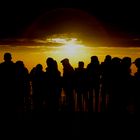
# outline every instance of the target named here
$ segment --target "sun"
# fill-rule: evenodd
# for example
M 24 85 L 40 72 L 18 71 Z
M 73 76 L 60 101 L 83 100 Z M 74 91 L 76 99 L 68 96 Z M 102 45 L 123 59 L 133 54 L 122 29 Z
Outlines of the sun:
M 64 46 L 64 54 L 65 52 L 68 56 L 71 55 L 75 55 L 79 53 L 83 47 L 83 45 L 79 44 L 76 38 L 72 38 L 72 39 L 66 42 Z
M 83 42 L 81 41 L 76 38 L 71 38 L 65 37 L 67 38 L 48 38 L 47 41 L 54 43 L 60 43 L 61 44 L 60 49 L 61 47 L 61 51 L 64 55 L 69 56 L 79 55 L 79 54 L 82 50 L 84 47 L 85 46 L 81 43 Z

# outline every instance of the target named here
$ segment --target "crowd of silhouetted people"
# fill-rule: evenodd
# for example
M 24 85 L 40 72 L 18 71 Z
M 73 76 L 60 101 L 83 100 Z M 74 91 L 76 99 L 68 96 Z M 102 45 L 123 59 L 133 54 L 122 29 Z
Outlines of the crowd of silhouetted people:
M 37 64 L 30 72 L 28 70 L 25 66 L 23 61 L 18 61 L 14 63 L 12 60 L 12 55 L 9 53 L 4 53 L 4 62 L 0 62 L 0 111 L 4 113 L 8 113 L 19 112 L 23 113 L 26 112 L 110 112 L 115 113 L 130 112 L 140 112 L 140 100 L 139 96 L 140 92 L 140 58 L 137 58 L 134 63 L 128 56 L 122 59 L 115 57 L 113 58 L 109 55 L 106 56 L 104 62 L 100 63 L 97 56 L 92 56 L 90 64 L 85 69 L 84 62 L 78 62 L 78 67 L 74 69 L 67 58 L 62 60 L 61 62 L 63 66 L 63 72 L 62 77 L 58 68 L 57 61 L 52 58 L 47 58 L 46 63 L 47 66 L 45 71 L 43 71 L 43 67 L 41 64 Z M 138 69 L 134 76 L 131 75 L 131 68 L 132 63 L 135 64 Z

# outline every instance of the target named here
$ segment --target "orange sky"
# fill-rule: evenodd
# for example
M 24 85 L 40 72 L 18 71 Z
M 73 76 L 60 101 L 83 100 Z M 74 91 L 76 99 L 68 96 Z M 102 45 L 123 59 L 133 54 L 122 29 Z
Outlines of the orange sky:
M 90 57 L 93 55 L 97 55 L 99 58 L 100 62 L 104 60 L 105 56 L 109 54 L 113 57 L 118 57 L 122 58 L 126 56 L 131 57 L 133 61 L 140 56 L 140 48 L 132 47 L 127 48 L 125 47 L 99 47 L 92 45 L 92 47 L 88 47 L 80 44 L 79 46 L 73 46 L 73 48 L 70 46 L 67 47 L 63 45 L 63 46 L 58 47 L 36 46 L 13 46 L 15 47 L 7 46 L 0 46 L 1 47 L 0 52 L 0 62 L 4 61 L 3 60 L 3 56 L 5 52 L 11 52 L 13 57 L 13 61 L 15 62 L 18 60 L 23 60 L 25 64 L 26 67 L 30 70 L 39 63 L 43 65 L 44 69 L 46 68 L 46 59 L 49 57 L 53 57 L 58 63 L 59 69 L 62 73 L 62 66 L 60 62 L 61 60 L 65 58 L 69 58 L 71 63 L 75 69 L 76 66 L 77 68 L 78 61 L 84 61 L 85 63 L 85 68 L 89 62 L 90 64 Z M 133 70 L 135 71 L 134 67 Z

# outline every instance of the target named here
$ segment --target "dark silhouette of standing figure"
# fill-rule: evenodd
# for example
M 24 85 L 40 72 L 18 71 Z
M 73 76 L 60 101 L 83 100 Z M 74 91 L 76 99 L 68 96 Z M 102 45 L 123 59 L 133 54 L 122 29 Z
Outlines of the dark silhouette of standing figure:
M 4 56 L 4 63 L 3 61 L 0 65 L 0 87 L 1 85 L 0 90 L 1 90 L 0 105 L 1 103 L 0 107 L 2 112 L 5 113 L 13 113 L 11 112 L 15 111 L 15 102 L 14 104 L 15 98 L 14 99 L 15 95 L 15 65 L 12 61 L 12 57 L 10 53 L 5 53 Z
M 70 112 L 74 110 L 74 94 L 73 96 L 74 92 L 74 70 L 70 63 L 69 64 L 69 59 L 65 58 L 67 59 L 63 59 L 61 62 L 63 66 L 63 76 L 62 83 L 63 87 L 66 97 L 66 101 L 67 111 L 71 111 Z
M 135 104 L 136 112 L 139 113 L 140 111 L 140 99 L 139 101 L 140 97 L 139 99 L 140 95 L 140 58 L 137 58 L 134 63 L 135 64 L 137 68 L 137 72 L 135 74 L 134 79 L 135 77 L 134 88 L 134 92 L 133 90 L 135 97 Z
M 38 112 L 44 111 L 43 110 L 43 103 L 45 98 L 44 85 L 45 85 L 44 80 L 44 78 L 45 74 L 44 76 L 43 66 L 40 64 L 39 64 L 34 68 L 32 69 L 30 73 L 30 77 L 32 85 L 32 92 L 33 102 L 34 110 Z
M 118 103 L 119 101 L 120 111 L 123 112 L 128 112 L 130 107 L 132 108 L 132 106 L 134 106 L 133 85 L 133 79 L 134 79 L 132 75 L 131 77 L 131 69 L 130 69 L 132 62 L 131 63 L 131 58 L 129 57 L 124 57 L 121 62 L 121 73 L 120 88 L 120 97 Z
M 29 98 L 30 92 L 30 82 L 28 70 L 24 65 L 23 61 L 17 61 L 15 64 L 16 84 L 16 91 L 15 89 L 16 97 L 15 96 L 16 103 L 15 101 L 16 105 L 17 108 L 16 108 L 18 112 L 24 112 L 30 110 L 29 106 L 30 106 Z
M 108 54 L 105 58 L 104 62 L 101 63 L 101 97 L 102 95 L 101 110 L 102 112 L 106 112 L 107 110 L 107 97 L 110 97 L 111 87 L 110 88 L 111 82 L 111 73 L 110 75 L 111 71 L 111 63 L 112 57 L 109 55 Z
M 46 96 L 47 94 L 46 100 L 47 98 L 47 103 L 48 111 L 52 111 L 54 112 L 59 111 L 59 100 L 61 93 L 62 86 L 61 83 L 61 74 L 58 69 L 57 62 L 52 58 L 48 58 L 46 62 L 47 64 L 46 73 L 45 71 L 45 76 L 46 92 Z
M 79 62 L 78 64 L 78 68 L 75 69 L 75 88 L 77 95 L 77 102 L 79 109 L 79 111 L 84 111 L 84 100 L 86 104 L 85 105 L 87 104 L 87 82 L 86 69 L 84 67 L 84 62 Z
M 110 72 L 111 79 L 111 83 L 110 88 L 111 86 L 111 91 L 109 103 L 109 112 L 115 113 L 120 112 L 120 104 L 119 99 L 120 101 L 119 97 L 120 98 L 121 85 L 120 80 L 121 82 L 121 59 L 117 57 L 114 57 L 111 62 L 111 74 Z
M 88 105 L 89 111 L 91 111 L 92 113 L 93 109 L 93 96 L 95 92 L 95 112 L 98 112 L 99 98 L 100 81 L 100 75 L 101 71 L 100 68 L 100 64 L 97 56 L 92 56 L 91 58 L 91 62 L 87 67 L 87 73 L 88 83 L 89 99 L 89 103 L 88 101 L 89 107 Z

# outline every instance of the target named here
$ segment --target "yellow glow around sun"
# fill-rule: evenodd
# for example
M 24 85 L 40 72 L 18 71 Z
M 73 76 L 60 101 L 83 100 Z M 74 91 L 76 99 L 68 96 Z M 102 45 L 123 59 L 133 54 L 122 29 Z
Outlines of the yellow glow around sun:
M 57 62 L 61 62 L 62 59 L 67 58 L 69 59 L 71 64 L 75 67 L 77 67 L 78 61 L 86 61 L 84 62 L 88 63 L 88 59 L 85 58 L 90 58 L 90 54 L 91 55 L 87 46 L 84 45 L 82 41 L 77 38 L 63 37 L 54 38 L 56 37 L 47 39 L 47 41 L 54 43 L 59 43 L 57 44 L 61 43 L 60 44 L 59 48 L 58 46 L 56 47 L 52 47 L 49 49 L 53 50 L 49 52 L 49 56 L 54 58 L 55 59 L 59 61 Z M 61 67 L 59 68 L 62 69 Z M 60 66 L 62 65 L 58 65 Z M 46 52 L 47 54 L 47 51 Z
M 75 42 L 71 41 L 69 42 L 68 42 L 63 46 L 64 48 L 63 47 L 63 52 L 69 56 L 73 56 L 71 55 L 75 56 L 73 55 L 79 55 L 79 54 L 82 50 L 84 47 L 83 45 L 78 44 L 74 41 Z
M 76 53 L 77 49 L 78 49 L 76 45 L 74 44 L 66 44 L 64 47 L 64 51 L 67 53 L 72 54 Z
M 80 38 L 72 37 L 65 36 L 59 37 L 59 36 L 57 37 L 51 37 L 48 39 L 46 40 L 49 42 L 54 43 L 54 46 L 52 46 L 48 48 L 45 49 L 47 50 L 43 53 L 45 53 L 47 57 L 51 57 L 55 59 L 56 60 L 57 60 L 60 71 L 63 71 L 63 67 L 61 63 L 61 60 L 65 59 L 63 58 L 67 58 L 71 61 L 70 62 L 75 69 L 78 65 L 78 62 L 81 61 L 85 62 L 85 64 L 88 64 L 90 60 L 90 58 L 92 55 L 88 46 L 85 46 L 82 41 L 82 40 L 78 39 Z M 56 43 L 60 44 L 59 46 L 55 46 Z
M 86 46 L 82 45 L 81 41 L 80 41 L 76 38 L 50 38 L 46 40 L 53 43 L 57 43 L 64 44 L 60 46 L 61 50 L 61 53 L 66 56 L 68 57 L 78 55 L 80 55 L 81 51 L 83 51 L 83 48 Z

